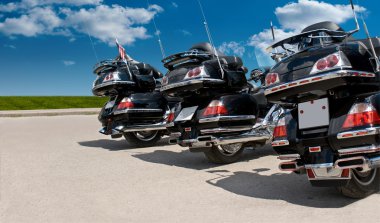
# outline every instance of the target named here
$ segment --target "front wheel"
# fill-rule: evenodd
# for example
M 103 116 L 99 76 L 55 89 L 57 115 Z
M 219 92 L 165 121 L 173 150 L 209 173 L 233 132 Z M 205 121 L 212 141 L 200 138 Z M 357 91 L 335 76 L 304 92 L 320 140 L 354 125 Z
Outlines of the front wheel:
M 239 160 L 242 154 L 244 149 L 241 143 L 238 143 L 234 144 L 224 145 L 218 146 L 214 146 L 209 150 L 205 152 L 204 153 L 206 157 L 210 162 L 218 164 L 227 164 L 235 162 Z
M 132 132 L 124 133 L 124 136 L 128 143 L 136 147 L 148 147 L 153 146 L 160 140 L 162 136 L 161 132 L 156 130 L 157 131 L 146 131 Z
M 373 169 L 369 171 L 365 171 L 365 172 L 354 169 L 351 170 L 352 177 L 348 184 L 346 186 L 340 187 L 338 189 L 343 195 L 349 197 L 353 198 L 358 199 L 364 198 L 370 195 L 379 191 L 380 189 L 380 168 L 376 168 L 378 169 Z

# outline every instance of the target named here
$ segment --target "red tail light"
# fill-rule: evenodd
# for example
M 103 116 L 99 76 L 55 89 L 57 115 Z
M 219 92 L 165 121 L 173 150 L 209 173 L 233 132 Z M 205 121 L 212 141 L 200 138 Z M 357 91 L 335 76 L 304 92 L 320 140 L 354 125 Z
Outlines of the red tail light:
M 268 86 L 279 82 L 279 77 L 277 73 L 269 73 L 266 75 L 265 82 L 266 86 Z
M 287 137 L 287 132 L 285 122 L 285 117 L 284 117 L 279 120 L 277 125 L 274 129 L 273 136 L 273 138 L 282 138 Z
M 223 104 L 223 103 L 218 100 L 213 100 L 208 106 L 203 113 L 203 116 L 210 116 L 223 115 L 228 114 L 228 110 L 227 109 Z
M 329 70 L 333 68 L 340 67 L 351 67 L 351 64 L 345 54 L 341 52 L 337 52 L 337 53 L 332 54 L 317 61 L 312 69 L 311 74 Z
M 356 127 L 368 125 L 373 125 L 380 124 L 380 118 L 378 113 L 374 107 L 369 103 L 359 103 L 354 105 L 353 105 L 343 125 L 343 129 L 351 128 Z
M 130 98 L 124 98 L 119 104 L 117 108 L 118 110 L 122 110 L 127 109 L 134 108 L 134 104 L 132 102 Z
M 188 71 L 184 79 L 189 79 L 194 78 L 200 76 L 208 77 L 208 76 L 206 72 L 204 67 L 202 66 L 200 67 L 196 67 Z
M 167 119 L 168 122 L 173 122 L 175 117 L 175 113 L 173 112 L 172 112 L 168 114 Z

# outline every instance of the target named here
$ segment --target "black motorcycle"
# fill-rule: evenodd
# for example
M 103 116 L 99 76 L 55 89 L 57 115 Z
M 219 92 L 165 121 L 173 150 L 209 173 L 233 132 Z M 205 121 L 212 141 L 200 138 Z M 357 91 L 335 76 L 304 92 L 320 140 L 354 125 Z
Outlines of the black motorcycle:
M 127 60 L 122 60 L 120 56 L 113 60 L 105 60 L 95 65 L 94 72 L 97 76 L 92 89 L 93 94 L 97 96 L 107 96 L 111 99 L 104 105 L 99 115 L 99 120 L 103 126 L 99 133 L 107 135 L 111 135 L 112 138 L 118 138 L 124 136 L 129 143 L 135 146 L 153 146 L 163 135 L 167 134 L 166 128 L 169 106 L 172 102 L 168 102 L 159 91 L 160 83 L 157 79 L 161 78 L 162 74 L 157 70 L 148 64 L 135 61 L 131 57 L 127 56 Z
M 299 34 L 276 43 L 270 49 L 279 49 L 272 57 L 279 61 L 266 76 L 266 86 L 265 93 L 267 98 L 270 102 L 279 104 L 287 110 L 281 117 L 274 131 L 272 146 L 280 154 L 279 159 L 288 160 L 280 164 L 281 170 L 307 174 L 309 180 L 313 186 L 320 186 L 337 187 L 342 194 L 354 198 L 361 198 L 378 191 L 380 187 L 380 140 L 379 136 L 380 126 L 380 77 L 378 60 L 376 54 L 380 55 L 380 38 L 354 39 L 351 35 L 356 31 L 346 32 L 337 25 L 331 22 L 322 22 L 307 27 Z
M 270 115 L 266 116 L 271 107 L 267 102 L 262 88 L 249 87 L 246 77 L 247 70 L 239 57 L 226 56 L 221 53 L 217 53 L 209 43 L 201 43 L 194 46 L 188 51 L 170 56 L 163 60 L 164 66 L 169 70 L 162 82 L 161 92 L 165 93 L 168 97 L 178 97 L 183 100 L 169 114 L 167 129 L 171 132 L 169 142 L 185 147 L 189 147 L 191 152 L 203 152 L 209 161 L 216 163 L 229 163 L 237 161 L 243 152 L 244 147 L 252 146 L 252 147 L 264 145 L 271 139 L 271 132 L 268 127 L 269 119 L 274 118 Z M 254 78 L 261 79 L 263 72 L 254 71 Z M 274 107 L 271 111 L 278 110 Z

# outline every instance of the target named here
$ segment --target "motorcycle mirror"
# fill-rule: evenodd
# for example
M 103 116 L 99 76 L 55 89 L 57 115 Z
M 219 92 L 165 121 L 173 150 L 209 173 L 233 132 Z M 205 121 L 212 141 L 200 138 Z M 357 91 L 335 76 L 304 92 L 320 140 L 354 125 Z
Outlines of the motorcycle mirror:
M 250 76 L 251 76 L 250 80 L 256 81 L 260 80 L 263 76 L 264 74 L 263 70 L 259 69 L 255 69 L 251 71 Z

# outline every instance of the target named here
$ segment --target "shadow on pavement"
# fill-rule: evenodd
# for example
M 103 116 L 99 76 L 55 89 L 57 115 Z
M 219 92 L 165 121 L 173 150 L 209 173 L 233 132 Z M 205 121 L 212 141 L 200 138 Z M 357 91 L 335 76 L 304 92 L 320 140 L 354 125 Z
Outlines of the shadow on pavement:
M 134 157 L 140 159 L 144 161 L 153 163 L 169 165 L 170 166 L 174 166 L 191 169 L 200 170 L 221 166 L 219 163 L 219 165 L 211 163 L 207 160 L 203 153 L 193 153 L 186 149 L 181 147 L 181 151 L 157 150 L 153 152 L 147 153 L 143 153 L 132 155 Z M 259 148 L 255 150 L 245 150 L 241 158 L 241 162 L 257 159 L 263 156 L 274 155 L 274 151 L 269 147 L 262 147 L 264 148 Z
M 100 140 L 95 140 L 78 142 L 79 145 L 87 147 L 99 148 L 106 149 L 110 151 L 117 151 L 135 149 L 142 148 L 130 145 L 125 139 L 118 139 L 120 140 L 114 139 L 98 139 Z M 164 138 L 162 139 L 156 143 L 154 147 L 159 147 L 168 145 L 168 138 Z
M 289 203 L 304 206 L 320 208 L 342 208 L 358 200 L 345 197 L 333 188 L 312 187 L 308 181 L 305 175 L 278 173 L 270 175 L 264 175 L 268 169 L 254 169 L 253 172 L 234 172 L 233 175 L 229 174 L 223 177 L 223 173 L 218 174 L 220 177 L 206 181 L 210 184 L 239 195 L 263 199 L 276 200 L 283 200 Z

